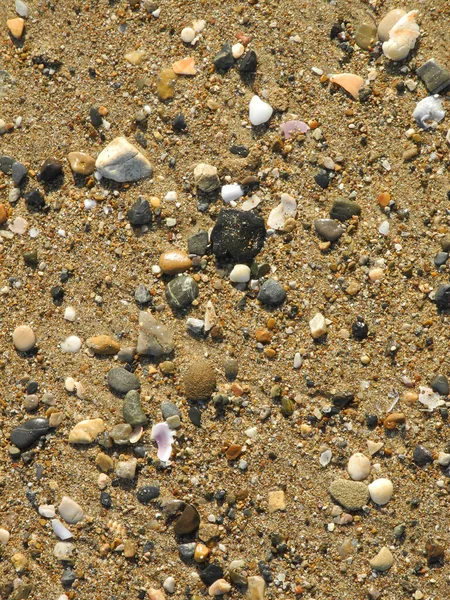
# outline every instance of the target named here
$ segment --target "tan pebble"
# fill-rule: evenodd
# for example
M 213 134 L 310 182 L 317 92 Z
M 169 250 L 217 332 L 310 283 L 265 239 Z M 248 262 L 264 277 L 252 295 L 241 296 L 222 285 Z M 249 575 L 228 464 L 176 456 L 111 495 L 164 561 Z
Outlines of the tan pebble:
M 354 281 L 350 281 L 345 291 L 348 295 L 353 296 L 354 296 L 360 291 L 361 287 L 359 283 Z
M 398 425 L 403 424 L 405 423 L 406 419 L 404 413 L 391 413 L 384 419 L 383 424 L 384 428 L 390 430 L 395 429 Z
M 12 36 L 17 39 L 21 39 L 25 26 L 25 22 L 23 18 L 17 17 L 19 18 L 15 18 L 7 20 L 7 26 Z
M 230 591 L 231 587 L 231 585 L 224 579 L 218 579 L 210 586 L 208 590 L 208 594 L 211 596 L 217 596 L 222 595 Z
M 284 491 L 280 490 L 276 490 L 278 491 L 273 491 L 268 493 L 268 508 L 270 514 L 277 511 L 284 511 L 286 507 L 285 500 L 285 496 Z
M 94 172 L 95 168 L 95 159 L 89 155 L 85 153 L 79 152 L 70 152 L 67 157 L 71 168 L 74 173 L 82 175 L 89 175 Z
M 172 69 L 165 69 L 161 71 L 157 79 L 157 90 L 158 98 L 162 101 L 172 98 L 174 94 L 174 88 L 173 81 L 176 77 L 176 76 Z
M 310 435 L 312 431 L 312 427 L 308 424 L 304 423 L 302 423 L 300 427 L 300 430 L 303 437 L 306 437 Z
M 7 222 L 8 216 L 8 212 L 4 204 L 0 204 L 0 225 L 2 225 Z
M 374 282 L 375 281 L 380 281 L 384 278 L 384 274 L 383 269 L 382 269 L 378 267 L 374 267 L 376 268 L 371 268 L 369 271 L 369 279 Z
M 100 335 L 89 338 L 86 342 L 87 347 L 92 350 L 95 354 L 106 355 L 114 355 L 118 353 L 120 349 L 119 343 L 113 338 L 109 336 L 105 335 Z
M 5 529 L 1 528 L 0 531 L 0 544 L 6 545 L 8 543 L 10 536 L 10 532 Z
M 63 412 L 52 412 L 49 419 L 49 426 L 52 428 L 56 428 L 60 426 L 63 421 L 65 416 Z
M 403 161 L 406 162 L 412 159 L 418 155 L 419 154 L 419 150 L 417 146 L 414 145 L 409 147 L 403 152 L 402 157 Z
M 163 591 L 152 588 L 150 588 L 147 592 L 149 599 L 150 600 L 165 600 L 166 597 Z
M 125 59 L 131 64 L 136 66 L 139 65 L 143 62 L 145 56 L 145 52 L 144 51 L 136 50 L 138 51 L 133 51 L 126 54 L 125 55 Z
M 419 396 L 416 392 L 408 391 L 403 394 L 403 398 L 405 402 L 409 404 L 413 404 L 417 402 L 419 397 Z
M 112 470 L 114 466 L 114 463 L 112 458 L 108 455 L 102 452 L 100 452 L 96 457 L 95 463 L 101 470 L 102 471 L 106 473 L 107 472 Z
M 171 275 L 181 273 L 187 270 L 192 266 L 192 262 L 188 255 L 183 251 L 175 249 L 171 249 L 162 253 L 159 259 L 159 265 L 163 273 Z
M 258 342 L 263 343 L 268 343 L 271 341 L 272 335 L 269 330 L 265 329 L 257 329 L 255 333 L 255 337 Z
M 96 419 L 90 419 L 79 422 L 71 431 L 68 439 L 69 443 L 80 444 L 89 444 L 93 442 L 97 436 L 105 430 L 104 420 L 98 418 Z
M 209 555 L 210 551 L 207 546 L 201 543 L 199 543 L 198 545 L 197 543 L 194 553 L 194 560 L 197 562 L 204 562 Z
M 109 112 L 108 108 L 102 105 L 100 107 L 99 105 L 98 111 L 100 115 L 100 116 L 104 117 L 108 115 L 109 113 Z
M 264 350 L 264 354 L 267 358 L 271 359 L 275 357 L 276 355 L 276 350 L 273 348 L 265 348 Z
M 137 551 L 136 546 L 131 540 L 126 540 L 124 544 L 124 549 L 123 553 L 126 558 L 133 558 L 136 554 Z
M 27 559 L 25 555 L 21 553 L 17 553 L 12 556 L 11 560 L 16 571 L 19 572 L 24 571 L 27 567 Z
M 273 330 L 275 328 L 276 324 L 276 322 L 274 318 L 272 317 L 270 317 L 267 322 L 267 327 L 269 330 Z
M 99 488 L 99 489 L 104 490 L 111 482 L 111 478 L 107 475 L 104 473 L 100 473 L 97 480 L 97 484 Z
M 363 355 L 362 355 L 360 359 L 362 364 L 365 365 L 366 365 L 370 364 L 370 360 L 371 360 L 369 356 L 365 354 Z
M 226 458 L 231 461 L 234 460 L 239 457 L 242 452 L 242 446 L 237 444 L 233 444 L 228 447 L 228 448 L 226 452 Z
M 36 342 L 36 338 L 34 333 L 30 326 L 25 325 L 21 325 L 16 328 L 13 333 L 13 343 L 17 350 L 22 352 L 26 352 L 33 348 Z
M 284 231 L 288 233 L 289 233 L 295 230 L 297 225 L 297 221 L 292 217 L 288 217 L 285 221 L 284 226 Z
M 161 204 L 161 200 L 159 197 L 153 196 L 149 199 L 152 208 L 158 209 L 156 208 L 160 208 Z
M 182 75 L 196 75 L 195 61 L 192 57 L 188 57 L 175 62 L 172 65 L 172 69 L 175 74 Z

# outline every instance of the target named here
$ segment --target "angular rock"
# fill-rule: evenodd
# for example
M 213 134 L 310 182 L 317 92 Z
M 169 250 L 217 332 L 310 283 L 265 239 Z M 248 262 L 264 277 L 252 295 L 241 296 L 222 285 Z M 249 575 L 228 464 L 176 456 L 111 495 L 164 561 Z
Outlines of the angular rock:
M 25 25 L 24 19 L 20 17 L 8 19 L 6 23 L 9 30 L 11 34 L 15 39 L 19 39 L 22 37 Z
M 200 163 L 195 167 L 194 172 L 194 182 L 197 188 L 202 191 L 206 193 L 210 193 L 216 190 L 220 185 L 220 181 L 217 172 L 217 168 L 211 165 L 204 163 Z
M 190 254 L 194 254 L 200 256 L 205 255 L 206 251 L 209 241 L 208 231 L 200 231 L 188 238 L 188 250 Z
M 59 513 L 64 520 L 68 523 L 72 524 L 76 524 L 84 518 L 84 512 L 80 506 L 73 500 L 67 496 L 64 495 L 58 508 Z
M 187 504 L 184 509 L 181 515 L 175 523 L 174 530 L 176 535 L 182 535 L 189 534 L 196 530 L 200 523 L 200 517 L 198 512 L 194 506 Z
M 139 319 L 140 331 L 136 350 L 139 355 L 148 355 L 158 358 L 164 354 L 170 354 L 174 348 L 173 338 L 172 333 L 167 326 L 159 322 L 149 313 L 142 311 L 139 314 Z
M 69 443 L 80 444 L 89 444 L 93 442 L 99 434 L 104 432 L 105 428 L 104 421 L 99 418 L 95 419 L 90 419 L 81 421 L 70 431 L 68 439 Z
M 421 445 L 417 445 L 414 450 L 413 455 L 414 462 L 418 465 L 422 467 L 429 463 L 433 462 L 433 453 Z
M 284 490 L 277 490 L 268 493 L 268 508 L 270 514 L 277 511 L 285 511 L 286 507 Z
M 136 227 L 150 224 L 152 221 L 152 215 L 151 208 L 149 202 L 145 198 L 139 197 L 138 199 L 131 207 L 128 211 L 127 214 L 128 219 L 131 224 Z
M 345 229 L 340 223 L 340 222 L 333 219 L 318 219 L 314 221 L 314 226 L 317 233 L 320 237 L 328 241 L 333 242 L 337 241 L 341 237 L 345 231 Z
M 257 67 L 257 57 L 256 52 L 252 50 L 247 52 L 244 56 L 240 62 L 239 67 L 239 71 L 242 73 L 252 73 L 256 71 Z
M 23 183 L 25 179 L 28 174 L 28 170 L 22 163 L 18 162 L 14 162 L 11 169 L 11 173 L 12 179 L 15 185 L 19 186 Z
M 39 189 L 34 188 L 24 194 L 24 198 L 28 209 L 31 211 L 41 211 L 45 206 L 45 200 L 42 194 Z
M 204 570 L 200 572 L 200 578 L 205 585 L 210 586 L 215 582 L 223 578 L 223 570 L 220 566 L 213 563 L 210 563 Z
M 15 159 L 9 156 L 5 155 L 1 156 L 0 157 L 0 171 L 7 175 L 11 175 L 12 173 L 12 168 L 15 162 L 16 162 Z
M 123 137 L 116 137 L 99 155 L 95 163 L 96 168 L 103 177 L 119 182 L 133 182 L 152 175 L 153 170 L 151 165 L 147 158 L 136 148 Z
M 124 368 L 122 367 L 113 367 L 108 373 L 108 384 L 112 391 L 120 395 L 124 395 L 131 390 L 136 390 L 140 389 L 140 383 L 138 377 Z
M 118 477 L 122 479 L 131 480 L 135 477 L 137 465 L 137 458 L 132 458 L 127 461 L 119 461 L 116 467 L 115 472 Z
M 261 287 L 259 292 L 257 296 L 257 299 L 264 304 L 270 306 L 277 306 L 281 304 L 285 301 L 286 297 L 286 292 L 284 288 L 281 283 L 271 278 L 265 281 Z
M 135 390 L 130 390 L 126 395 L 124 399 L 123 410 L 123 415 L 125 422 L 134 427 L 140 425 L 145 425 L 149 422 L 143 410 L 141 404 L 139 392 Z
M 11 431 L 10 440 L 12 444 L 13 444 L 22 450 L 29 447 L 42 436 L 47 434 L 49 430 L 49 424 L 48 419 L 39 417 L 28 420 L 16 427 Z
M 193 278 L 187 275 L 180 275 L 169 282 L 166 287 L 165 293 L 167 301 L 173 310 L 187 308 L 196 299 L 199 293 L 198 285 Z
M 55 159 L 46 159 L 42 165 L 40 171 L 38 175 L 38 180 L 43 182 L 48 183 L 53 181 L 61 175 L 63 171 L 63 166 L 61 162 Z
M 231 257 L 237 262 L 247 262 L 256 256 L 263 248 L 266 236 L 266 232 L 264 220 L 251 211 L 242 211 L 234 209 L 222 209 L 219 214 L 211 234 L 212 251 L 219 258 Z
M 369 493 L 368 486 L 361 482 L 342 479 L 334 480 L 328 490 L 334 500 L 343 506 L 346 510 L 353 511 L 359 510 L 366 505 L 369 499 Z
M 416 70 L 416 74 L 421 78 L 431 95 L 439 94 L 450 86 L 450 72 L 439 64 L 435 59 L 430 59 L 418 68 Z
M 214 65 L 217 71 L 225 71 L 230 69 L 234 64 L 234 57 L 233 57 L 231 45 L 227 41 L 223 46 L 219 52 L 215 56 L 213 60 Z
M 361 210 L 360 206 L 356 203 L 350 200 L 344 199 L 338 199 L 334 201 L 330 214 L 331 219 L 336 219 L 343 222 L 350 219 L 354 216 L 358 216 L 361 214 Z
M 313 339 L 317 339 L 321 337 L 326 334 L 328 330 L 325 318 L 321 313 L 317 313 L 309 322 L 310 332 Z
M 375 570 L 380 572 L 384 572 L 389 570 L 392 566 L 394 562 L 394 558 L 390 550 L 384 545 L 379 552 L 370 562 L 370 566 Z
M 134 297 L 137 303 L 140 304 L 147 304 L 151 302 L 152 301 L 152 297 L 147 287 L 143 284 L 139 284 L 136 288 L 134 293 Z
M 247 580 L 248 587 L 246 597 L 247 600 L 264 600 L 266 587 L 266 583 L 262 576 L 250 576 Z

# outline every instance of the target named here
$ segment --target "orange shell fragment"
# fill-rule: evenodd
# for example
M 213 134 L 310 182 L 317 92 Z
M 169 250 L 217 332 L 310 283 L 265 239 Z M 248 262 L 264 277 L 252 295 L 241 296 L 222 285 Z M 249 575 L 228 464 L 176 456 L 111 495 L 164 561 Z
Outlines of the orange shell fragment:
M 330 76 L 330 82 L 338 85 L 350 94 L 356 99 L 358 99 L 358 94 L 359 90 L 363 87 L 364 83 L 364 79 L 357 75 L 349 73 L 343 73 Z
M 195 75 L 197 71 L 196 71 L 194 59 L 192 57 L 188 57 L 175 62 L 172 66 L 172 70 L 178 75 Z

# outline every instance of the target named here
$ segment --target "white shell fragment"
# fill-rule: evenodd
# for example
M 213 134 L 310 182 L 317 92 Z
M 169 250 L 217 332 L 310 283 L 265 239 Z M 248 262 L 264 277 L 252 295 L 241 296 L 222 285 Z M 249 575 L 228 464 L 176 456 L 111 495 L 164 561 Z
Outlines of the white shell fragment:
M 75 320 L 76 316 L 76 312 L 74 308 L 70 306 L 67 306 L 64 313 L 64 319 L 68 321 L 72 322 Z
M 389 33 L 389 40 L 383 43 L 382 47 L 384 55 L 391 60 L 396 61 L 400 61 L 407 57 L 410 51 L 415 47 L 416 41 L 420 34 L 419 27 L 415 20 L 418 14 L 417 9 L 409 12 L 398 20 L 396 24 L 392 28 Z
M 332 454 L 331 450 L 328 449 L 321 453 L 319 460 L 319 464 L 320 463 L 322 467 L 326 467 L 330 462 L 332 458 Z
M 55 509 L 54 505 L 40 505 L 38 509 L 39 514 L 44 517 L 47 518 L 54 518 L 55 516 Z
M 438 393 L 433 391 L 432 389 L 427 387 L 421 386 L 419 389 L 419 399 L 418 397 L 419 402 L 425 406 L 431 411 L 445 404 L 441 397 Z
M 153 426 L 151 434 L 151 439 L 156 441 L 158 448 L 157 457 L 163 462 L 167 462 L 170 458 L 172 451 L 172 446 L 174 439 L 174 435 L 167 423 L 158 423 Z
M 413 116 L 419 126 L 426 130 L 435 123 L 439 123 L 445 116 L 446 112 L 443 108 L 443 100 L 436 95 L 434 96 L 430 96 L 425 98 L 418 103 L 413 113 Z
M 280 204 L 273 209 L 269 215 L 267 223 L 269 228 L 277 230 L 283 230 L 285 225 L 286 219 L 290 217 L 295 218 L 297 211 L 297 204 L 294 198 L 288 194 L 284 193 L 281 196 Z
M 257 126 L 262 124 L 268 121 L 271 117 L 273 113 L 273 109 L 269 104 L 265 102 L 258 96 L 254 95 L 251 100 L 249 106 L 249 118 L 252 125 Z
M 216 312 L 213 303 L 209 300 L 206 305 L 206 307 L 203 324 L 205 333 L 209 331 L 217 324 L 218 320 Z
M 228 184 L 221 187 L 221 193 L 223 201 L 227 204 L 238 199 L 244 195 L 244 191 L 242 187 L 236 183 L 234 184 Z
M 369 476 L 371 469 L 371 463 L 368 457 L 363 454 L 358 452 L 352 455 L 349 460 L 347 469 L 350 476 L 352 480 L 357 481 L 361 481 L 365 479 Z
M 373 502 L 379 505 L 384 505 L 388 503 L 392 497 L 393 493 L 393 484 L 389 479 L 385 478 L 380 478 L 375 480 L 370 484 L 368 486 L 370 496 Z
M 53 531 L 57 537 L 64 541 L 65 540 L 70 539 L 74 536 L 72 534 L 65 526 L 61 521 L 57 519 L 53 519 L 51 523 L 52 525 Z
M 84 517 L 84 513 L 81 507 L 73 500 L 67 496 L 64 495 L 58 508 L 59 513 L 64 520 L 69 523 L 74 524 L 80 522 Z

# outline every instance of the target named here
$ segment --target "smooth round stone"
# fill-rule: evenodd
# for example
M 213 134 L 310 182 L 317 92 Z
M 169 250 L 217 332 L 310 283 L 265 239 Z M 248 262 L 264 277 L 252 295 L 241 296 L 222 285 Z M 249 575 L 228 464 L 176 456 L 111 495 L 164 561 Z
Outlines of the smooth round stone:
M 40 417 L 28 420 L 18 426 L 11 431 L 10 442 L 22 450 L 29 447 L 37 440 L 48 433 L 49 429 L 49 424 L 48 419 Z
M 197 529 L 200 523 L 200 516 L 198 512 L 194 506 L 188 504 L 185 507 L 181 515 L 175 523 L 174 530 L 176 535 L 185 535 L 191 533 Z
M 25 2 L 22 1 L 24 0 L 15 0 L 15 9 L 18 15 L 26 19 L 28 17 L 29 11 L 28 7 Z
M 450 308 L 450 284 L 445 284 L 440 286 L 439 286 L 435 293 L 434 300 L 436 304 L 439 309 L 444 310 Z
M 176 249 L 172 249 L 161 253 L 159 260 L 159 265 L 163 273 L 173 275 L 184 272 L 192 266 L 192 262 L 188 255 L 184 251 Z
M 447 396 L 449 393 L 449 383 L 447 378 L 443 375 L 436 375 L 431 382 L 431 387 L 433 391 L 443 396 Z
M 155 485 L 146 485 L 139 488 L 136 494 L 136 497 L 139 502 L 143 504 L 148 504 L 152 500 L 156 498 L 160 495 L 160 490 L 159 486 Z
M 151 165 L 147 158 L 124 137 L 117 137 L 108 144 L 108 145 L 98 156 L 95 164 L 96 168 L 103 177 L 119 182 L 130 182 L 139 180 L 152 175 L 153 170 Z
M 234 267 L 230 274 L 230 280 L 234 283 L 245 283 L 249 281 L 251 277 L 250 269 L 247 265 L 239 264 L 234 266 Z
M 181 412 L 179 408 L 173 403 L 171 402 L 165 401 L 161 403 L 160 409 L 164 419 L 166 420 L 172 416 L 176 416 L 181 417 Z
M 375 570 L 380 572 L 384 572 L 390 569 L 394 563 L 394 558 L 390 550 L 384 545 L 379 552 L 370 562 L 370 566 Z
M 377 33 L 377 25 L 370 19 L 368 19 L 359 24 L 355 34 L 355 42 L 360 48 L 364 50 L 368 50 L 373 47 L 376 41 Z
M 333 219 L 328 219 L 324 218 L 322 219 L 318 219 L 314 221 L 314 226 L 317 234 L 326 241 L 335 242 L 342 236 L 345 231 L 345 229 L 340 222 Z
M 123 409 L 123 415 L 125 422 L 134 427 L 138 425 L 143 425 L 147 424 L 148 420 L 143 410 L 141 405 L 140 396 L 139 392 L 135 390 L 130 390 L 126 395 L 124 400 Z
M 79 152 L 70 152 L 67 157 L 71 168 L 74 173 L 87 176 L 93 173 L 95 169 L 95 162 L 94 158 L 89 155 L 85 153 Z
M 1 528 L 0 531 L 0 544 L 5 545 L 7 544 L 10 538 L 10 532 L 5 529 Z
M 239 365 L 238 361 L 234 358 L 229 358 L 224 361 L 224 369 L 226 378 L 231 381 L 235 380 L 238 374 L 239 366 Z
M 272 107 L 268 103 L 263 101 L 258 95 L 254 95 L 251 100 L 249 106 L 249 118 L 252 125 L 257 126 L 267 122 L 271 117 L 273 113 Z
M 361 207 L 355 202 L 351 200 L 343 199 L 336 199 L 333 204 L 332 208 L 330 212 L 330 217 L 339 221 L 346 221 L 352 219 L 353 216 L 359 216 L 361 213 Z
M 343 506 L 346 510 L 353 511 L 359 510 L 366 505 L 369 498 L 369 490 L 367 485 L 361 482 L 342 479 L 334 480 L 328 490 L 334 500 Z
M 377 29 L 378 39 L 382 42 L 386 42 L 389 38 L 389 33 L 393 26 L 407 13 L 402 9 L 393 9 L 386 14 L 380 22 Z
M 39 404 L 39 400 L 38 396 L 34 394 L 30 394 L 25 397 L 23 405 L 25 409 L 27 412 L 31 412 L 35 410 Z
M 191 276 L 181 275 L 170 281 L 166 287 L 166 291 L 165 292 L 167 301 L 172 309 L 180 309 L 188 307 L 197 297 L 199 293 L 199 289 L 197 284 Z
M 32 349 L 36 342 L 36 338 L 33 330 L 29 326 L 25 325 L 21 325 L 16 328 L 13 333 L 13 343 L 17 350 L 21 352 L 26 352 Z
M 369 494 L 372 501 L 379 505 L 384 505 L 388 503 L 391 498 L 393 494 L 393 484 L 389 479 L 385 478 L 380 478 L 373 481 L 368 487 Z
M 140 389 L 140 383 L 138 377 L 124 368 L 122 367 L 113 367 L 108 373 L 108 384 L 112 391 L 123 396 L 131 390 L 136 390 Z
M 48 183 L 54 180 L 62 174 L 63 168 L 62 163 L 55 159 L 46 159 L 42 165 L 40 171 L 38 175 L 38 180 Z
M 112 430 L 110 431 L 109 435 L 116 445 L 126 445 L 129 443 L 130 437 L 132 434 L 132 428 L 130 424 L 126 423 L 121 423 L 114 426 Z
M 361 481 L 365 479 L 369 476 L 371 469 L 371 463 L 369 459 L 364 454 L 360 453 L 356 453 L 351 456 L 349 460 L 347 469 L 350 476 L 352 480 L 357 481 Z
M 82 344 L 81 339 L 77 336 L 70 336 L 64 340 L 61 344 L 61 350 L 66 353 L 77 353 L 80 349 Z
M 286 297 L 286 292 L 280 282 L 270 278 L 263 283 L 257 296 L 257 299 L 264 304 L 270 306 L 277 306 L 281 304 L 285 301 Z
M 189 44 L 191 44 L 195 38 L 196 34 L 195 30 L 194 29 L 190 27 L 185 27 L 181 32 L 181 39 L 184 43 Z
M 58 508 L 58 512 L 65 521 L 71 524 L 76 524 L 84 518 L 84 513 L 81 507 L 73 500 L 67 496 L 64 495 Z
M 28 173 L 27 168 L 23 164 L 19 162 L 15 162 L 12 166 L 12 171 L 11 175 L 13 181 L 16 186 L 20 186 L 24 181 Z

